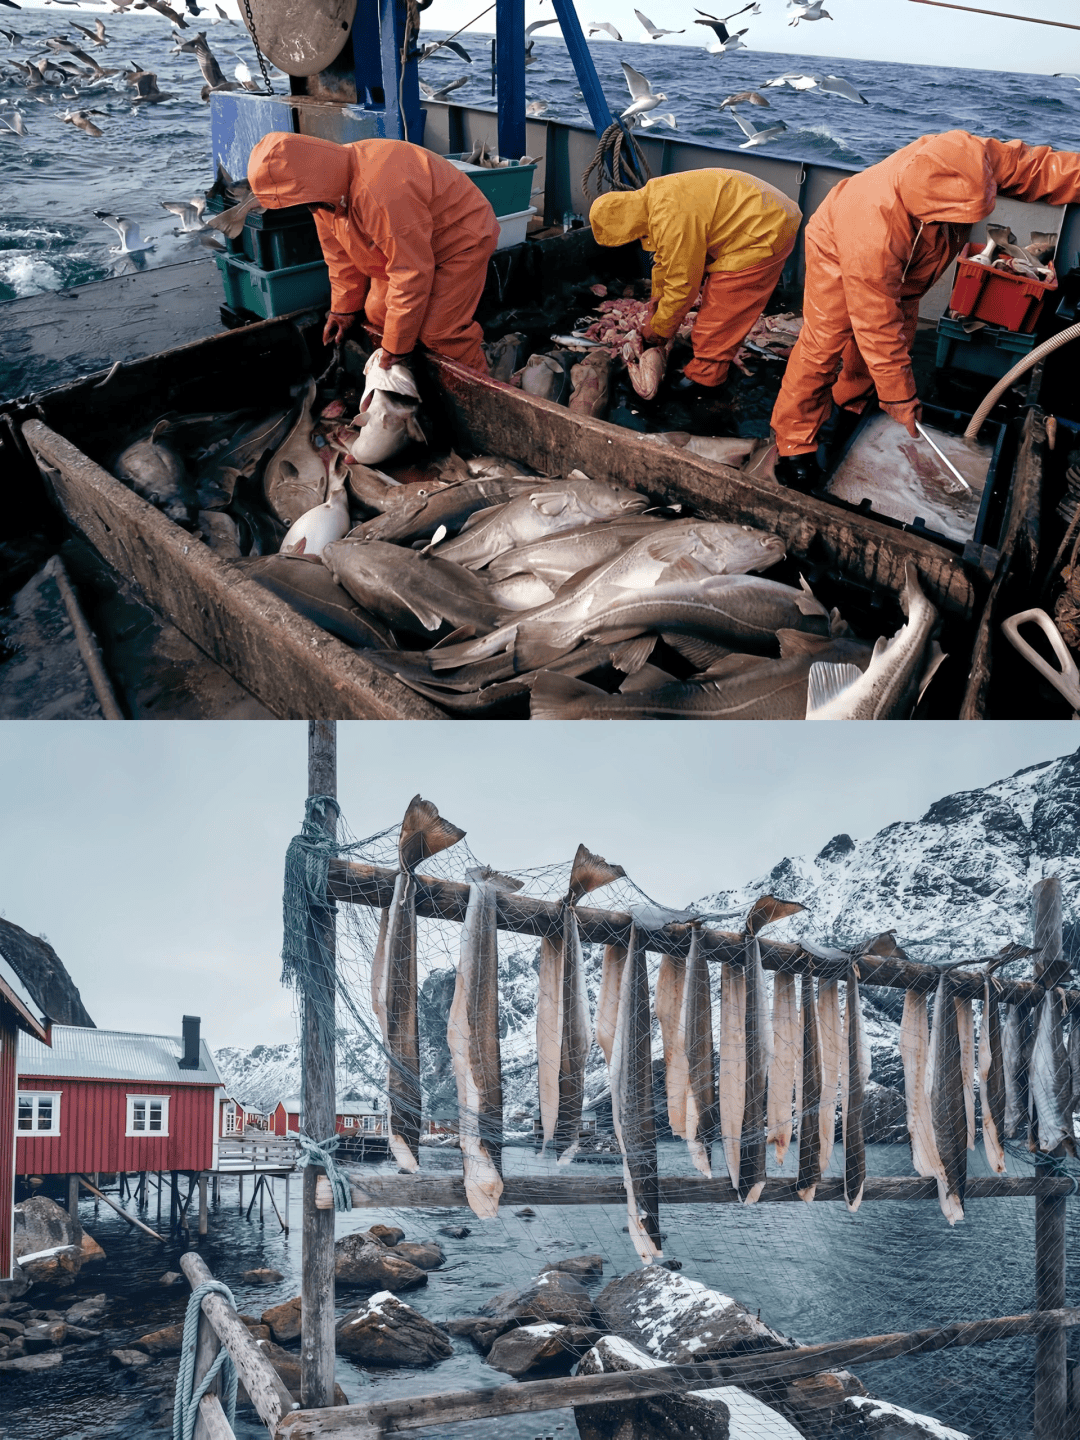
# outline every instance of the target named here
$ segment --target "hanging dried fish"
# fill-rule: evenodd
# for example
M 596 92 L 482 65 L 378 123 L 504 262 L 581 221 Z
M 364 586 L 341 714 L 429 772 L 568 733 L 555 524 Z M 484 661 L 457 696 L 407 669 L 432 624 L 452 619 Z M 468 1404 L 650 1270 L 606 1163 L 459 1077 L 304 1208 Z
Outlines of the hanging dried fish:
M 820 1172 L 823 1176 L 828 1171 L 835 1140 L 837 1098 L 844 1047 L 844 1040 L 839 1001 L 839 980 L 823 980 L 819 982 L 817 999 L 818 1019 L 822 1059 L 822 1085 L 819 1112 L 820 1154 Z
M 568 893 L 562 905 L 560 932 L 556 938 L 546 937 L 541 941 L 539 990 L 537 1012 L 538 1080 L 544 1149 L 552 1141 L 560 1160 L 569 1162 L 579 1142 L 584 1095 L 586 1062 L 591 1038 L 581 945 L 574 906 L 582 897 L 622 876 L 624 871 L 579 845 L 572 865 Z
M 792 1136 L 793 1124 L 792 1101 L 801 1054 L 801 1045 L 795 975 L 778 970 L 774 976 L 772 1023 L 773 1031 L 773 1057 L 768 1083 L 767 1141 L 775 1146 L 776 1162 L 782 1166 Z
M 1004 1151 L 1006 1088 L 1000 1012 L 991 971 L 993 966 L 988 966 L 985 974 L 981 1025 L 979 1037 L 979 1052 L 980 1098 L 984 1152 L 991 1170 L 997 1174 L 1005 1173 L 1006 1167 Z
M 602 963 L 601 980 L 595 1023 L 595 1038 L 610 1067 L 612 1048 L 617 1020 L 621 979 L 627 953 L 626 947 L 621 945 L 607 945 L 605 949 Z
M 682 957 L 665 954 L 661 958 L 656 980 L 655 997 L 655 1011 L 660 1028 L 664 1054 L 666 1095 L 669 1124 L 674 1135 L 679 1138 L 685 1138 L 686 1114 L 686 1097 L 688 1078 L 686 1053 L 683 1046 L 679 1023 L 683 1000 L 687 961 Z
M 844 1151 L 844 1195 L 849 1211 L 855 1213 L 861 1204 L 866 1178 L 866 1164 L 863 1113 L 866 1085 L 870 1077 L 871 1057 L 863 1032 L 858 983 L 858 969 L 853 967 L 846 984 L 846 1000 L 844 1021 L 845 1045 L 842 1069 L 842 1131 Z
M 1032 1014 L 1030 1001 L 1004 1006 L 1005 1017 L 1002 1029 L 1002 1042 L 1005 1090 L 1005 1139 L 1028 1138 L 1028 1087 L 1032 1037 Z
M 801 1013 L 802 1047 L 798 1092 L 798 1162 L 797 1191 L 801 1200 L 812 1202 L 821 1174 L 820 1110 L 822 1089 L 822 1060 L 817 1007 L 812 973 L 808 971 L 801 977 Z
M 612 1116 L 616 1135 L 623 1155 L 624 1181 L 627 1195 L 629 1233 L 639 1256 L 645 1264 L 662 1257 L 658 1212 L 659 1192 L 652 1089 L 651 1012 L 644 938 L 635 923 L 631 929 L 620 989 L 619 1007 L 611 1063 Z
M 905 995 L 899 1042 L 904 1071 L 906 1114 L 914 1169 L 918 1175 L 928 1178 L 936 1176 L 940 1168 L 934 1137 L 926 1075 L 929 1062 L 929 1031 L 927 993 L 908 990 Z
M 968 1132 L 961 1034 L 956 999 L 950 972 L 956 965 L 941 970 L 936 994 L 925 1085 L 929 1099 L 935 1144 L 940 1163 L 937 1175 L 940 1207 L 951 1225 L 964 1218 L 963 1206 L 966 1181 L 966 1157 Z
M 1063 1146 L 1068 1154 L 1075 1157 L 1077 1152 L 1071 1112 L 1072 1096 L 1072 1078 L 1064 1037 L 1065 993 L 1060 989 L 1046 992 L 1039 1001 L 1036 1013 L 1034 1042 L 1031 1057 L 1029 1098 L 1032 1141 L 1041 1152 L 1050 1153 Z
M 700 928 L 694 924 L 691 933 L 690 949 L 685 964 L 685 976 L 679 1020 L 680 1049 L 686 1063 L 685 1118 L 685 1136 L 693 1164 L 705 1176 L 711 1178 L 712 1173 L 710 1153 L 719 1133 L 719 1117 L 716 1080 L 716 1058 L 713 1035 L 709 966 L 700 942 Z
M 974 1081 L 976 1064 L 973 1010 L 971 998 L 956 997 L 957 1022 L 961 1049 L 961 1063 L 966 1123 L 966 1143 L 969 1150 L 975 1149 L 975 1120 Z
M 410 803 L 403 820 L 398 843 L 400 868 L 374 968 L 379 987 L 374 1007 L 381 1026 L 388 1058 L 389 1146 L 400 1167 L 412 1171 L 419 1170 L 419 1133 L 421 1102 L 417 996 L 416 892 L 415 865 L 457 843 L 466 832 L 441 818 L 435 806 L 417 795 Z
M 719 1071 L 719 1108 L 722 1142 L 726 1166 L 732 1186 L 738 1191 L 740 1178 L 740 1141 L 745 1103 L 746 1077 L 746 983 L 744 966 L 730 961 L 723 961 L 721 968 L 720 1060 Z
M 486 869 L 466 872 L 471 886 L 461 934 L 461 952 L 446 1032 L 457 1086 L 460 1142 L 467 1204 L 480 1219 L 495 1218 L 503 1188 L 501 1169 L 503 1127 L 498 980 L 497 922 L 498 893 L 520 890 L 522 882 Z

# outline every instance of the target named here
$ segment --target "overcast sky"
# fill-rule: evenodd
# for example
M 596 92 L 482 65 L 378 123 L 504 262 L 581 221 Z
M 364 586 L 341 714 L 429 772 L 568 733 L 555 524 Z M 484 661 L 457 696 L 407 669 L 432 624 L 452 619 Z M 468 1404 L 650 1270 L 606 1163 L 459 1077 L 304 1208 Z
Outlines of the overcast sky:
M 418 790 L 467 831 L 469 846 L 482 861 L 510 871 L 569 859 L 581 840 L 618 864 L 652 897 L 675 906 L 754 878 L 787 854 L 815 853 L 838 831 L 866 837 L 892 821 L 919 817 L 933 801 L 953 791 L 976 788 L 1077 747 L 1080 729 L 1068 723 L 819 725 L 618 723 L 601 725 L 355 723 L 339 724 L 339 793 L 347 826 L 360 837 L 395 823 Z M 7 724 L 1 729 L 0 784 L 5 822 L 0 833 L 0 909 L 9 920 L 49 939 L 78 985 L 91 1016 L 100 1027 L 178 1034 L 182 1013 L 200 1014 L 211 1045 L 274 1043 L 295 1037 L 291 998 L 278 986 L 283 855 L 302 818 L 306 784 L 306 725 L 294 723 Z

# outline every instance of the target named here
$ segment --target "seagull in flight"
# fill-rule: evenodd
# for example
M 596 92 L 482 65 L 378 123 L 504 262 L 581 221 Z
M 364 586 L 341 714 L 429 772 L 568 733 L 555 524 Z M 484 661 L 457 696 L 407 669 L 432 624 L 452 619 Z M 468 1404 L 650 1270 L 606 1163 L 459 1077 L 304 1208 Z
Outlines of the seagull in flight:
M 81 110 L 74 112 L 61 113 L 58 118 L 67 123 L 71 123 L 89 136 L 101 136 L 104 132 L 93 121 L 90 117 L 94 114 L 103 114 L 107 113 L 97 110 Z
M 730 113 L 739 127 L 748 138 L 738 148 L 751 148 L 765 145 L 788 128 L 784 122 L 779 121 L 763 129 L 758 129 L 748 120 L 743 118 L 736 109 L 732 108 Z
M 678 128 L 674 115 L 670 113 L 646 113 L 639 116 L 639 124 L 644 128 L 662 124 L 673 130 L 677 130 Z
M 1054 72 L 1054 78 L 1067 78 L 1072 79 L 1077 82 L 1078 88 L 1080 88 L 1080 75 L 1071 74 L 1064 72 Z
M 608 22 L 597 22 L 593 21 L 588 23 L 587 30 L 587 38 L 591 38 L 595 33 L 603 31 L 610 35 L 613 40 L 621 42 L 623 38 L 614 25 Z
M 458 42 L 454 40 L 447 40 L 423 45 L 421 49 L 410 54 L 407 59 L 416 59 L 419 63 L 423 63 L 439 51 L 445 49 L 453 52 L 467 63 L 472 64 L 472 58 L 468 51 Z
M 659 104 L 668 98 L 663 92 L 653 92 L 650 83 L 645 76 L 624 61 L 621 64 L 629 89 L 632 103 L 621 114 L 621 118 L 626 119 L 637 117 L 657 108 Z
M 428 99 L 445 100 L 450 94 L 468 83 L 469 76 L 462 76 L 445 84 L 437 89 L 421 81 L 419 86 Z
M 720 105 L 719 109 L 732 108 L 740 104 L 748 103 L 755 106 L 770 108 L 769 100 L 756 91 L 748 90 L 729 95 Z
M 130 220 L 122 216 L 114 216 L 105 211 L 93 211 L 94 215 L 116 232 L 122 244 L 110 248 L 110 253 L 128 254 L 153 248 L 150 242 L 155 238 L 142 239 L 138 222 Z
M 785 86 L 798 91 L 805 91 L 817 88 L 824 92 L 837 94 L 856 103 L 869 104 L 865 97 L 849 82 L 842 78 L 832 75 L 787 73 L 765 82 L 762 88 Z
M 733 33 L 728 30 L 725 21 L 698 11 L 699 15 L 706 16 L 693 22 L 707 26 L 713 30 L 715 38 L 707 44 L 706 48 L 709 53 L 722 54 L 731 49 L 747 48 L 740 37 L 748 32 L 746 28 Z
M 822 8 L 824 0 L 789 0 L 790 5 L 798 11 L 789 22 L 789 26 L 797 26 L 801 20 L 812 21 L 818 21 L 826 18 L 833 19 L 830 13 Z
M 205 196 L 197 196 L 188 201 L 168 202 L 161 202 L 163 208 L 177 216 L 181 224 L 181 228 L 184 233 L 201 231 L 206 228 L 202 217 L 206 204 Z
M 20 137 L 25 136 L 28 132 L 22 115 L 18 110 L 14 110 L 10 122 L 5 116 L 0 116 L 0 126 L 13 133 Z
M 75 22 L 71 22 L 72 26 L 83 33 L 95 46 L 102 47 L 107 46 L 109 42 L 105 30 L 104 22 L 99 17 L 95 22 L 95 30 L 91 30 Z
M 658 40 L 666 35 L 685 33 L 683 29 L 675 30 L 659 29 L 639 10 L 635 9 L 634 14 L 643 27 L 643 32 L 641 38 L 642 43 Z

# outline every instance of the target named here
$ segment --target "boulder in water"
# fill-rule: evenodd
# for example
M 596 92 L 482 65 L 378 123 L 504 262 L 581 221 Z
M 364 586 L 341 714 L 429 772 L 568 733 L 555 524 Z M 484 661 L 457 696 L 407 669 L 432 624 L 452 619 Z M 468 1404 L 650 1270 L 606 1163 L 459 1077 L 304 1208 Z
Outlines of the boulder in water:
M 517 1378 L 561 1375 L 567 1375 L 580 1357 L 601 1338 L 599 1331 L 594 1328 L 561 1325 L 552 1322 L 517 1327 L 506 1332 L 493 1343 L 487 1357 L 487 1364 Z
M 731 1440 L 727 1407 L 720 1403 L 711 1403 L 692 1395 L 670 1394 L 627 1401 L 575 1407 L 574 1413 L 581 1440 Z M 607 1373 L 658 1368 L 662 1363 L 629 1341 L 616 1336 L 603 1336 L 583 1357 L 578 1368 L 578 1375 Z
M 693 1363 L 732 1354 L 791 1347 L 792 1342 L 754 1317 L 741 1303 L 682 1275 L 655 1265 L 631 1272 L 611 1282 L 597 1295 L 596 1304 L 610 1331 L 633 1338 L 649 1352 L 669 1364 Z
M 873 1398 L 853 1397 L 846 1401 L 847 1412 L 857 1414 L 859 1427 L 858 1434 L 872 1440 L 970 1440 L 966 1433 L 946 1426 L 937 1420 Z
M 451 1357 L 453 1350 L 446 1333 L 411 1307 L 384 1290 L 372 1296 L 366 1305 L 347 1313 L 336 1325 L 336 1351 L 368 1365 L 423 1367 Z
M 80 1233 L 65 1209 L 45 1196 L 35 1196 L 14 1206 L 13 1258 L 69 1246 L 79 1246 Z M 18 1267 L 30 1281 L 58 1286 L 70 1286 L 78 1275 L 83 1262 L 81 1248 L 58 1254 Z
M 284 1278 L 282 1273 L 272 1268 L 257 1268 L 245 1272 L 241 1277 L 241 1283 L 255 1285 L 269 1285 L 279 1282 Z
M 103 1317 L 108 1304 L 108 1298 L 105 1292 L 76 1302 L 65 1311 L 65 1318 L 69 1323 L 79 1325 L 95 1322 Z
M 415 1288 L 427 1283 L 427 1272 L 363 1234 L 358 1233 L 341 1237 L 335 1244 L 335 1276 L 338 1284 L 366 1288 L 372 1291 L 388 1290 L 394 1293 Z
M 297 1296 L 279 1305 L 271 1307 L 264 1311 L 261 1318 L 262 1324 L 268 1326 L 274 1341 L 279 1344 L 299 1338 L 301 1331 L 301 1297 Z
M 366 1234 L 387 1247 L 395 1247 L 405 1240 L 405 1233 L 401 1228 L 378 1224 L 370 1227 Z
M 586 1254 L 577 1256 L 566 1257 L 560 1260 L 548 1263 L 541 1267 L 541 1273 L 558 1272 L 579 1276 L 584 1275 L 593 1276 L 603 1274 L 603 1259 L 600 1255 L 592 1254 Z
M 146 1334 L 131 1343 L 131 1348 L 141 1350 L 150 1355 L 180 1354 L 182 1347 L 183 1323 L 178 1323 Z
M 300 1402 L 301 1369 L 299 1356 L 295 1355 L 269 1340 L 259 1339 L 256 1343 L 275 1370 L 295 1401 Z M 336 1406 L 348 1404 L 347 1398 L 339 1385 L 335 1383 L 333 1403 Z M 241 1381 L 238 1390 L 238 1404 L 249 1404 L 250 1400 Z
M 406 1242 L 402 1241 L 391 1248 L 393 1254 L 426 1271 L 440 1268 L 445 1262 L 445 1255 L 440 1246 L 434 1242 Z

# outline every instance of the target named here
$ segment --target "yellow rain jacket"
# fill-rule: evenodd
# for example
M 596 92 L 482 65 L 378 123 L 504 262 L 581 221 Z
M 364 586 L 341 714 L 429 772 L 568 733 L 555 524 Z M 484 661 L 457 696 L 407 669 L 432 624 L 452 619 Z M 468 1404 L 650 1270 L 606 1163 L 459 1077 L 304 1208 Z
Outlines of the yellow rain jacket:
M 783 252 L 793 240 L 802 217 L 798 205 L 776 188 L 750 174 L 733 170 L 710 168 L 655 178 L 638 191 L 605 194 L 592 204 L 589 220 L 598 243 L 616 247 L 640 238 L 644 247 L 653 253 L 652 295 L 657 304 L 651 327 L 658 335 L 669 339 L 696 298 L 706 272 L 736 272 L 756 266 Z

